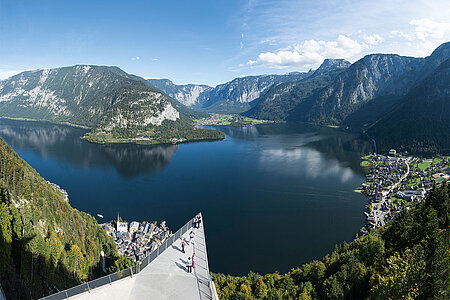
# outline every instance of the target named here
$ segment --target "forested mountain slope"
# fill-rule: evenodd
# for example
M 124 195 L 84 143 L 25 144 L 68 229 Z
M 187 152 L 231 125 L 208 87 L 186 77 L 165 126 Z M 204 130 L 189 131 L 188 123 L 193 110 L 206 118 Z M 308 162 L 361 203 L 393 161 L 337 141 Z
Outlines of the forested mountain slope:
M 63 200 L 62 194 L 53 187 L 22 159 L 0 138 L 0 281 L 8 299 L 22 299 L 39 298 L 55 291 L 65 289 L 86 280 L 95 278 L 104 274 L 101 267 L 100 252 L 105 251 L 107 271 L 114 272 L 123 267 L 133 265 L 132 261 L 126 257 L 119 257 L 113 240 L 98 225 L 95 219 L 91 216 L 72 208 L 67 201 Z
M 432 73 L 416 86 L 403 98 L 398 106 L 391 112 L 377 122 L 367 130 L 368 134 L 374 137 L 377 142 L 378 149 L 383 150 L 394 148 L 411 152 L 426 154 L 439 153 L 450 153 L 450 59 L 447 59 Z
M 243 114 L 247 116 L 259 119 L 275 120 L 276 121 L 285 120 L 290 116 L 291 112 L 301 101 L 310 96 L 318 89 L 326 86 L 333 82 L 337 75 L 346 69 L 351 64 L 345 60 L 335 59 L 326 59 L 318 69 L 305 78 L 299 81 L 294 81 L 281 83 L 269 89 L 259 100 L 255 106 Z

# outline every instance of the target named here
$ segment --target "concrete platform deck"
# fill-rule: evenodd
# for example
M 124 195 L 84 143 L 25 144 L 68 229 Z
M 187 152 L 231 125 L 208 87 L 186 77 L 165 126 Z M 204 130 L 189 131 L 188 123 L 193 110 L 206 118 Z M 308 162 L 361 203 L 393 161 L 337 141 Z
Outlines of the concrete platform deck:
M 191 228 L 181 237 L 188 241 L 191 230 L 195 232 L 194 243 L 189 244 L 185 249 L 185 255 L 181 251 L 181 239 L 177 240 L 153 261 L 136 275 L 114 282 L 109 285 L 100 287 L 76 296 L 69 298 L 79 300 L 88 300 L 137 299 L 181 299 L 192 300 L 197 299 L 208 300 L 213 299 L 212 293 L 210 287 L 210 281 L 205 238 L 203 226 L 198 229 Z M 196 256 L 194 273 L 188 273 L 186 267 L 187 259 L 195 252 Z

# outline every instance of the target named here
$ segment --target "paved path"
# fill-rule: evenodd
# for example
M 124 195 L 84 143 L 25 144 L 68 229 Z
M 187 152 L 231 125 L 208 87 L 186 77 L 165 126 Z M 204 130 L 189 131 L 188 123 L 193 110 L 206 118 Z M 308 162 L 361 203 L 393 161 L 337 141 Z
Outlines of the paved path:
M 181 251 L 181 239 L 177 240 L 160 255 L 139 273 L 131 278 L 126 278 L 109 285 L 95 289 L 90 292 L 73 297 L 71 299 L 101 300 L 124 299 L 184 299 L 188 300 L 193 299 L 212 299 L 211 292 L 209 285 L 209 270 L 207 258 L 206 245 L 203 227 L 199 229 L 191 229 L 195 232 L 194 244 L 187 245 L 185 255 Z M 192 273 L 187 273 L 186 266 L 187 258 L 192 256 L 195 250 L 196 256 L 196 267 Z M 182 237 L 187 241 L 191 230 L 188 230 Z

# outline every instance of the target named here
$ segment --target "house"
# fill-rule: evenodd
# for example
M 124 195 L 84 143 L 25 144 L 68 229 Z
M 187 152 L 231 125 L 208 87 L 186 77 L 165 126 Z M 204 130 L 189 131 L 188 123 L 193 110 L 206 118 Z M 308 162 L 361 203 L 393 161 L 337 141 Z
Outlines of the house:
M 143 230 L 145 234 L 148 232 L 149 227 L 149 223 L 148 222 L 145 226 L 144 230 Z
M 124 233 L 128 232 L 128 223 L 126 222 L 117 222 L 117 232 L 126 232 Z
M 139 227 L 140 223 L 139 225 L 139 222 L 134 221 L 130 223 L 130 233 L 133 233 L 137 231 Z

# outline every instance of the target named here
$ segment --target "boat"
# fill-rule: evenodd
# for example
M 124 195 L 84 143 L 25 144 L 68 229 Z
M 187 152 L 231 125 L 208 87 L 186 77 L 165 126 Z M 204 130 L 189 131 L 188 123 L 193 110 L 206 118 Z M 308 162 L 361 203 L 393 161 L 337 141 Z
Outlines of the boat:
M 99 214 L 96 215 L 100 218 L 103 218 L 103 215 Z

